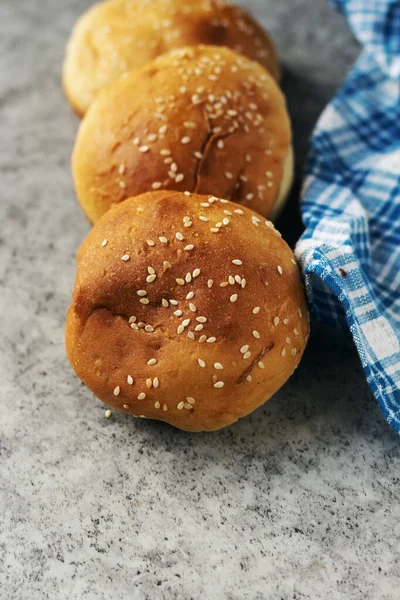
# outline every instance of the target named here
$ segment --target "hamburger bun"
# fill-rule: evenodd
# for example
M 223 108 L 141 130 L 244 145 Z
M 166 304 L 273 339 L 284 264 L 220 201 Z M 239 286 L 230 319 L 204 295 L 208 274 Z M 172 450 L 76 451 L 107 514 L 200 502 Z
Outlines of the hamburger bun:
M 76 23 L 67 46 L 63 72 L 63 83 L 66 94 L 73 108 L 79 115 L 83 115 L 100 91 L 122 75 L 135 68 L 140 67 L 166 51 L 184 46 L 203 44 L 227 46 L 259 62 L 277 78 L 279 74 L 277 55 L 271 38 L 244 10 L 223 0 L 134 0 L 112 0 L 93 5 Z
M 94 223 L 114 204 L 147 191 L 165 189 L 215 195 L 243 204 L 267 217 L 271 216 L 276 206 L 283 202 L 290 188 L 293 169 L 291 142 L 291 129 L 284 98 L 274 79 L 258 64 L 228 49 L 210 46 L 198 46 L 171 51 L 116 81 L 99 95 L 82 121 L 76 140 L 72 162 L 74 180 L 78 199 L 89 220 Z
M 209 431 L 224 427 L 253 411 L 271 397 L 288 379 L 301 360 L 309 334 L 308 313 L 298 268 L 292 252 L 271 223 L 248 209 L 222 199 L 172 191 L 158 191 L 128 199 L 105 214 L 90 232 L 78 251 L 76 283 L 66 325 L 66 343 L 69 360 L 77 374 L 99 399 L 118 410 L 131 415 L 161 420 L 187 431 Z

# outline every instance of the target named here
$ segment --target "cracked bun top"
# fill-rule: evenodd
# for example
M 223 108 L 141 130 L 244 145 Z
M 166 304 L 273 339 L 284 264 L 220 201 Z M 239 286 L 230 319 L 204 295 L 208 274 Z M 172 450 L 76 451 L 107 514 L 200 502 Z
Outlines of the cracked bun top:
M 63 71 L 64 89 L 71 104 L 78 114 L 83 115 L 100 91 L 115 80 L 132 69 L 140 67 L 163 53 L 180 47 L 201 44 L 209 44 L 228 47 L 259 62 L 275 77 L 279 77 L 279 69 L 276 51 L 269 35 L 242 9 L 224 0 L 112 0 L 94 5 L 77 21 L 68 44 Z
M 292 252 L 271 223 L 250 210 L 222 199 L 172 191 L 159 191 L 126 200 L 102 217 L 88 235 L 78 252 L 76 283 L 67 319 L 66 342 L 69 359 L 78 376 L 102 401 L 127 414 L 165 421 L 181 429 L 192 431 L 214 430 L 228 425 L 251 412 L 271 397 L 286 381 L 300 362 L 309 334 L 308 313 L 298 268 Z
M 74 181 L 79 201 L 89 220 L 94 223 L 114 204 L 147 191 L 164 189 L 217 195 L 247 206 L 270 218 L 281 196 L 287 194 L 291 180 L 291 129 L 284 98 L 274 79 L 258 64 L 228 49 L 210 46 L 199 46 L 172 51 L 113 83 L 109 88 L 100 94 L 81 123 L 72 159 Z

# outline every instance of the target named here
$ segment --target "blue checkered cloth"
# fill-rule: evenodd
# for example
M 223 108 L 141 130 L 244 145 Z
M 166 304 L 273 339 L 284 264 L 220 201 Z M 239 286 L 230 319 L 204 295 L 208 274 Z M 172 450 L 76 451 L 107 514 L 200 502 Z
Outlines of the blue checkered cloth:
M 369 385 L 388 423 L 400 434 L 400 0 L 331 0 L 332 4 L 345 15 L 355 35 L 363 47 L 361 54 L 343 87 L 324 111 L 313 134 L 302 197 L 302 212 L 306 230 L 296 247 L 296 254 L 302 266 L 312 313 L 320 320 L 336 326 L 350 327 Z

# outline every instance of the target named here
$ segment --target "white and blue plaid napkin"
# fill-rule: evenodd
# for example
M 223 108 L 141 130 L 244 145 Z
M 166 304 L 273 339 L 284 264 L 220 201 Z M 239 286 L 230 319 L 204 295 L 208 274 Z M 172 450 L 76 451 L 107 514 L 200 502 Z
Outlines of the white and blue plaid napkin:
M 313 313 L 320 320 L 338 326 L 350 327 L 369 384 L 388 423 L 400 434 L 400 0 L 331 0 L 332 4 L 344 14 L 363 48 L 360 56 L 343 87 L 322 114 L 312 138 L 312 145 L 303 192 L 302 210 L 306 231 L 296 246 L 296 254 L 304 271 L 307 292 Z

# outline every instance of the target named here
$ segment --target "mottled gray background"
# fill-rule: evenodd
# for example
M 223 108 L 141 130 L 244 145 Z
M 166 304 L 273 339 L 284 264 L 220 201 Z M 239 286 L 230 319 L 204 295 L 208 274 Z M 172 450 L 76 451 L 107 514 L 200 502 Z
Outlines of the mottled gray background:
M 344 335 L 315 325 L 307 355 L 295 376 L 276 397 L 251 416 L 219 433 L 190 435 L 154 422 L 139 421 L 114 413 L 110 420 L 104 419 L 104 407 L 77 381 L 66 360 L 63 343 L 64 318 L 74 280 L 74 253 L 89 228 L 74 198 L 69 166 L 71 148 L 78 123 L 64 99 L 59 82 L 65 42 L 76 17 L 90 4 L 83 0 L 0 0 L 0 402 L 0 600 L 151 599 L 396 600 L 400 597 L 399 526 L 400 441 L 385 424 L 366 385 L 352 342 Z M 249 0 L 244 3 L 271 29 L 280 47 L 286 72 L 284 80 L 294 125 L 298 162 L 303 163 L 309 134 L 320 112 L 342 80 L 359 51 L 344 21 L 322 0 Z M 282 228 L 293 241 L 299 230 L 299 222 L 286 214 Z M 290 208 L 296 208 L 296 193 Z

